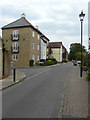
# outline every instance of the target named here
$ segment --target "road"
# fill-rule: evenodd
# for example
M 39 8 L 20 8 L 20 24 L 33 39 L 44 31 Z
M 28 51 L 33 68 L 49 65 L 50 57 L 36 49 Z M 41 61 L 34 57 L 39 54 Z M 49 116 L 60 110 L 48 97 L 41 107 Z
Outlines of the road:
M 65 64 L 65 63 L 57 66 L 49 67 L 44 67 L 37 69 L 39 68 L 32 68 L 34 72 L 31 76 L 30 72 L 31 73 L 29 69 L 24 70 L 26 75 L 26 79 L 23 82 L 16 85 L 7 89 L 3 90 L 2 97 L 2 106 L 3 118 L 57 118 L 58 114 L 58 113 L 60 110 L 62 98 L 66 81 L 66 78 L 69 71 L 72 67 L 72 63 L 69 63 Z M 36 71 L 38 72 L 35 73 L 35 70 Z

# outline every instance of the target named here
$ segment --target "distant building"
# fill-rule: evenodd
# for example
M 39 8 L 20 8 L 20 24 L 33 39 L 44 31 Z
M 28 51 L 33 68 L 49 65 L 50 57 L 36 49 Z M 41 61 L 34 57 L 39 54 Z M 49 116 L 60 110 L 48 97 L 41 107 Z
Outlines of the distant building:
M 63 46 L 62 42 L 50 42 L 48 48 L 48 56 L 51 57 L 55 58 L 58 62 L 61 62 L 67 59 L 68 59 L 68 54 L 67 49 Z
M 69 59 L 68 58 L 68 52 L 66 48 L 62 45 L 62 61 Z
M 62 42 L 50 42 L 48 47 L 49 51 L 49 52 L 52 56 L 54 58 L 59 62 L 62 62 Z
M 11 54 L 11 58 L 13 61 L 13 66 L 16 67 L 29 67 L 30 65 L 30 60 L 34 59 L 34 63 L 36 63 L 41 59 L 46 59 L 47 53 L 47 45 L 49 41 L 49 39 L 40 31 L 39 31 L 38 27 L 35 28 L 31 23 L 27 21 L 25 14 L 22 14 L 21 18 L 9 24 L 4 26 L 3 28 L 2 26 L 2 34 L 3 40 L 6 46 L 8 51 L 11 51 L 12 55 Z

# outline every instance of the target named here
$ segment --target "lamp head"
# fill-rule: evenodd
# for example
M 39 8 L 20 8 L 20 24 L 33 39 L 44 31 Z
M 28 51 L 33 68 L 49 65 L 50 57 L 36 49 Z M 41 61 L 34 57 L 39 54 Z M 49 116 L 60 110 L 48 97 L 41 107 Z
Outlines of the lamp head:
M 82 10 L 81 13 L 79 15 L 80 21 L 83 21 L 85 16 L 85 15 Z

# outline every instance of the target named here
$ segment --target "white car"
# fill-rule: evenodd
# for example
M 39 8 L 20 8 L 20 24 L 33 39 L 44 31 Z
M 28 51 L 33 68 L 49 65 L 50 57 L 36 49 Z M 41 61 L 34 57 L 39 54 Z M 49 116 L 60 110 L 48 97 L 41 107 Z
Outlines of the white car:
M 81 61 L 77 61 L 78 64 L 81 64 Z

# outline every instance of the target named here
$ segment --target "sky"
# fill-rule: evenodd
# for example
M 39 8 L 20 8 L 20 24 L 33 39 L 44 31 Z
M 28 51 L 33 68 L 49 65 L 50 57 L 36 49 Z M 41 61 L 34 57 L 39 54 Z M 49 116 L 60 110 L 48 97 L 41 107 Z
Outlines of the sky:
M 81 42 L 80 35 L 80 22 L 79 15 L 81 12 L 82 9 L 85 14 L 85 16 L 83 24 L 83 44 L 86 48 L 87 50 L 88 46 L 88 4 L 89 0 L 1 0 L 0 3 L 0 28 L 4 27 L 3 26 L 16 20 L 21 17 L 21 14 L 25 12 L 26 18 L 32 25 L 37 26 L 42 33 L 50 39 L 50 42 L 62 42 L 63 44 L 67 49 L 69 52 L 70 44 L 75 43 L 79 43 Z M 1 29 L 0 30 L 0 34 L 2 37 L 2 33 Z

